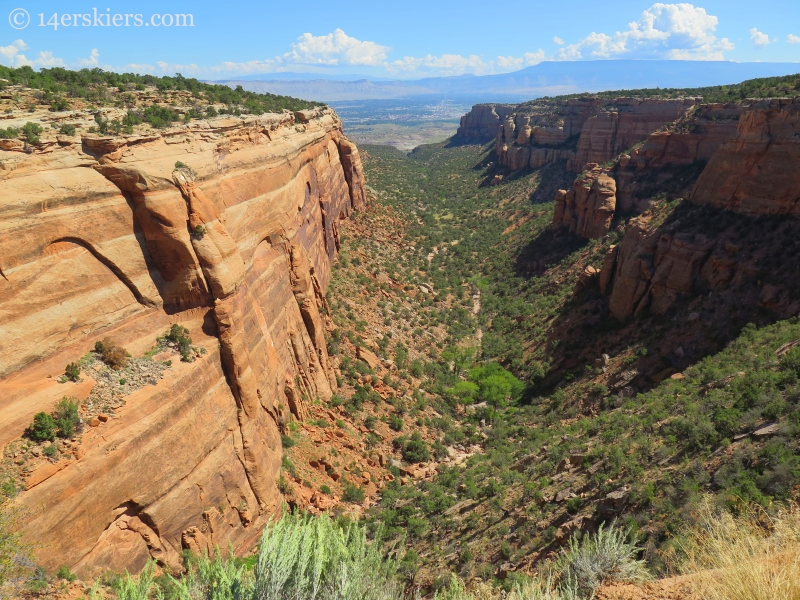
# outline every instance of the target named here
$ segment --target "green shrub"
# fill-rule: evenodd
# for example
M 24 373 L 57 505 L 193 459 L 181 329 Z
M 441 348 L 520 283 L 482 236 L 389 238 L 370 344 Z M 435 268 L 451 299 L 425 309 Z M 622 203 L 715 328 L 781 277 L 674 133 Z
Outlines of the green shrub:
M 60 134 L 68 136 L 74 136 L 76 133 L 76 126 L 71 124 L 62 124 L 59 130 Z
M 73 436 L 80 425 L 81 421 L 78 410 L 78 405 L 72 398 L 64 398 L 57 403 L 53 415 L 57 430 L 57 436 L 64 438 L 69 438 Z
M 28 429 L 28 437 L 36 442 L 53 441 L 56 439 L 57 426 L 52 416 L 44 412 L 35 414 L 33 422 Z
M 43 128 L 38 124 L 31 122 L 27 122 L 23 127 L 21 131 L 23 137 L 29 144 L 34 145 L 38 145 L 40 142 L 39 136 L 43 132 Z
M 190 331 L 186 328 L 178 324 L 173 324 L 170 329 L 165 335 L 164 338 L 168 341 L 176 345 L 178 350 L 181 355 L 181 360 L 184 362 L 191 362 L 194 360 L 194 356 L 192 352 L 192 340 L 189 336 Z
M 426 462 L 430 460 L 430 451 L 426 443 L 422 438 L 420 433 L 415 431 L 404 445 L 402 451 L 404 460 L 408 462 L 415 463 Z
M 70 571 L 69 567 L 65 566 L 61 566 L 57 571 L 55 575 L 57 579 L 64 580 L 71 582 L 76 581 L 74 580 L 78 577 Z
M 14 139 L 18 138 L 20 132 L 18 128 L 9 127 L 4 129 L 0 127 L 0 139 Z
M 58 454 L 58 450 L 56 445 L 51 443 L 50 445 L 44 448 L 44 455 L 48 457 L 48 458 L 52 458 L 56 456 Z
M 388 423 L 389 427 L 393 430 L 398 432 L 402 430 L 403 426 L 403 419 L 399 415 L 393 414 L 389 416 Z
M 365 499 L 365 495 L 364 491 L 360 488 L 350 484 L 346 484 L 344 488 L 342 499 L 347 502 L 362 503 Z
M 81 374 L 81 369 L 79 364 L 74 362 L 67 365 L 65 371 L 65 377 L 69 380 L 75 382 L 79 381 Z

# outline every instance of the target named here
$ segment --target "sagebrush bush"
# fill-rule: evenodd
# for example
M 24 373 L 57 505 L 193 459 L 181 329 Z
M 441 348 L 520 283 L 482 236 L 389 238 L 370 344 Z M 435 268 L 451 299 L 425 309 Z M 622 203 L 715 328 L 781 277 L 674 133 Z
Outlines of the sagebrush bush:
M 341 526 L 326 514 L 318 517 L 288 513 L 266 528 L 262 536 L 254 569 L 250 571 L 231 556 L 223 558 L 218 551 L 214 557 L 202 556 L 191 562 L 187 574 L 179 579 L 172 579 L 172 598 L 180 600 L 400 600 L 403 592 L 395 579 L 399 566 L 395 558 L 386 558 L 380 530 L 369 543 L 366 528 L 354 522 Z M 149 598 L 164 598 L 161 590 L 154 584 L 152 563 L 138 577 L 126 576 L 116 586 L 117 600 L 145 600 Z
M 583 597 L 590 597 L 605 581 L 647 581 L 650 577 L 644 562 L 636 558 L 639 551 L 635 544 L 628 541 L 628 531 L 613 525 L 607 528 L 601 525 L 596 535 L 586 535 L 580 542 L 575 535 L 569 541 L 568 547 L 563 549 L 555 564 L 561 589 L 574 589 Z

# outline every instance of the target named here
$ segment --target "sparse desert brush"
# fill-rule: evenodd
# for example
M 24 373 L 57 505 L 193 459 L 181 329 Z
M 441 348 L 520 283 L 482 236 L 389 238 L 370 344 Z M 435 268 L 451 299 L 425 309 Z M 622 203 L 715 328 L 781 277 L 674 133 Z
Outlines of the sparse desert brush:
M 32 570 L 31 566 L 33 565 L 31 548 L 24 543 L 19 528 L 22 516 L 19 509 L 9 499 L 5 499 L 0 496 L 0 598 L 12 598 L 17 596 Z
M 111 338 L 107 337 L 95 344 L 95 352 L 99 353 L 103 361 L 114 370 L 120 370 L 127 366 L 130 354 L 124 348 L 117 345 Z
M 710 498 L 705 498 L 698 507 L 698 523 L 688 532 L 687 541 L 682 544 L 686 557 L 681 570 L 688 574 L 701 598 L 710 600 L 800 600 L 800 508 L 794 503 L 781 505 L 771 515 L 758 505 L 749 505 L 737 515 L 716 508 Z

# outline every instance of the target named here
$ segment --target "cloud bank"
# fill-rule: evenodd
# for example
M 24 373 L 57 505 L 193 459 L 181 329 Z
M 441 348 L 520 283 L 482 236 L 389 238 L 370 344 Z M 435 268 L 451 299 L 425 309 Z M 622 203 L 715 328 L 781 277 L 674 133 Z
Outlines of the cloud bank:
M 563 61 L 625 58 L 642 59 L 705 60 L 725 60 L 725 53 L 735 49 L 734 44 L 726 37 L 717 37 L 719 18 L 690 3 L 664 3 L 658 2 L 643 11 L 637 20 L 628 23 L 626 28 L 613 33 L 593 32 L 570 44 L 556 35 L 550 43 L 551 53 L 539 47 L 518 55 L 488 57 L 450 53 L 435 55 L 392 57 L 392 47 L 351 36 L 339 28 L 321 36 L 305 32 L 293 42 L 287 52 L 273 57 L 241 62 L 226 61 L 210 66 L 159 61 L 154 64 L 133 63 L 121 66 L 101 65 L 99 50 L 93 49 L 90 55 L 71 64 L 47 51 L 39 52 L 37 58 L 29 59 L 24 52 L 30 50 L 23 40 L 17 40 L 6 46 L 0 46 L 0 63 L 16 66 L 27 65 L 35 67 L 70 66 L 79 68 L 100 66 L 111 70 L 158 74 L 182 73 L 188 76 L 212 78 L 232 78 L 239 75 L 304 71 L 323 75 L 334 71 L 366 69 L 370 72 L 399 77 L 449 76 L 467 74 L 481 75 L 510 72 L 548 60 Z M 751 42 L 758 48 L 779 41 L 753 27 L 749 32 Z M 790 44 L 800 43 L 800 37 L 789 33 L 786 42 Z

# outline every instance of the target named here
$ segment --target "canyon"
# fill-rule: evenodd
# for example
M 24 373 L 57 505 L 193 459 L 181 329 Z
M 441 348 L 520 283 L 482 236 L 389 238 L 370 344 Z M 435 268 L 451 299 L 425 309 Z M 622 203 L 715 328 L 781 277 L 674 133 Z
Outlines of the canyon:
M 89 426 L 83 435 L 72 439 L 58 459 L 26 465 L 18 501 L 26 510 L 25 535 L 39 543 L 37 558 L 47 570 L 65 564 L 86 578 L 105 570 L 136 572 L 152 557 L 163 566 L 180 571 L 182 548 L 200 552 L 231 544 L 236 552 L 252 549 L 266 523 L 279 511 L 283 499 L 276 485 L 282 456 L 280 436 L 291 416 L 302 416 L 313 399 L 329 400 L 338 383 L 326 349 L 326 290 L 339 243 L 339 222 L 367 204 L 359 150 L 343 135 L 341 121 L 331 109 L 316 108 L 255 116 L 223 116 L 130 135 L 57 136 L 32 148 L 18 140 L 0 140 L 0 191 L 0 410 L 4 414 L 0 446 L 19 438 L 36 413 L 50 412 L 61 397 L 75 397 Z M 76 362 L 107 337 L 136 357 L 155 350 L 164 368 L 153 384 L 111 394 L 111 402 L 94 405 L 92 393 L 106 382 L 88 368 L 75 383 L 59 379 L 67 363 Z M 175 323 L 187 329 L 194 345 L 189 363 L 163 343 L 163 337 Z

